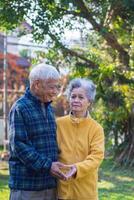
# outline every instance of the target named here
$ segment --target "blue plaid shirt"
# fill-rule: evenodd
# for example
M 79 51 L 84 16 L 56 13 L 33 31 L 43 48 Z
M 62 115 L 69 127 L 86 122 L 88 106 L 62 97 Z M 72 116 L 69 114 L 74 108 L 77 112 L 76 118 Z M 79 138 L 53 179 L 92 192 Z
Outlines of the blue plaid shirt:
M 13 105 L 9 114 L 9 134 L 10 148 L 9 171 L 10 169 L 9 187 L 12 189 L 35 191 L 52 188 L 56 188 L 56 179 L 50 175 L 49 170 L 50 172 L 51 165 L 53 161 L 57 161 L 58 153 L 58 148 L 56 140 L 56 126 L 52 106 L 48 103 L 42 105 L 40 101 L 34 96 L 33 96 L 30 91 L 28 87 L 25 94 Z

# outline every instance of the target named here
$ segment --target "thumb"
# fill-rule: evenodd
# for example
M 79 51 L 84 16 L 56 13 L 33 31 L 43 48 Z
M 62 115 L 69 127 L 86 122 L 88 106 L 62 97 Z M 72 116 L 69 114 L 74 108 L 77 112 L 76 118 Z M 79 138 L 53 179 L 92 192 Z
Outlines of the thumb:
M 70 168 L 70 166 L 62 163 L 60 161 L 58 164 L 59 167 L 64 168 Z

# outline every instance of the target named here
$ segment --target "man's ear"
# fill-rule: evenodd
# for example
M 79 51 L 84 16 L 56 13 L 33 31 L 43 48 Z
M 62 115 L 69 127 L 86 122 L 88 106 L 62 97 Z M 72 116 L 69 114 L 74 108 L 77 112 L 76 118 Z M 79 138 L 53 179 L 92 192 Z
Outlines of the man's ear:
M 36 91 L 39 90 L 40 86 L 40 81 L 39 80 L 35 80 L 34 83 L 34 88 Z

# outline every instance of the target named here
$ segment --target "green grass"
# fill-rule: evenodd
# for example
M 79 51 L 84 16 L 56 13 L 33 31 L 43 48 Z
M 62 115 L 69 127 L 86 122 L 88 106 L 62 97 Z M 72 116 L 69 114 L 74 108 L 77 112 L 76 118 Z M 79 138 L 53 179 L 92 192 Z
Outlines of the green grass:
M 117 167 L 115 167 L 114 162 L 111 160 L 105 160 L 102 165 L 100 171 L 99 191 L 99 199 L 102 200 L 133 200 L 134 198 L 134 175 L 133 171 L 134 169 L 129 169 Z
M 8 180 L 9 174 L 8 170 L 8 166 L 7 162 L 4 162 L 0 160 L 0 200 L 7 200 L 9 199 L 9 195 Z M 1 154 L 3 150 L 3 146 L 0 146 L 0 154 Z
M 133 200 L 134 198 L 134 175 L 133 171 L 134 169 L 128 169 L 117 167 L 114 166 L 114 162 L 112 160 L 108 159 L 106 160 L 105 160 L 101 166 L 100 170 L 99 181 L 99 200 Z M 0 200 L 8 200 L 9 198 L 8 179 L 9 175 L 8 174 L 7 165 L 6 163 L 2 163 L 2 170 L 0 170 Z M 0 165 L 1 167 L 1 163 L 0 161 Z
M 0 200 L 8 200 L 9 198 L 9 192 L 8 183 L 8 179 L 9 175 L 8 174 L 8 170 L 6 169 L 2 169 L 4 170 L 0 170 Z

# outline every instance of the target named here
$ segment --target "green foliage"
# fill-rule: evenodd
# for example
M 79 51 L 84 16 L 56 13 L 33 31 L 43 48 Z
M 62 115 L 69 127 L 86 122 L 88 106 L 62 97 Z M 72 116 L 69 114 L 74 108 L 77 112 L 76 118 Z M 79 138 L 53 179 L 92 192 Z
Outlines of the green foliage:
M 3 151 L 3 146 L 0 145 L 0 152 Z
M 18 25 L 19 23 L 23 21 L 24 17 L 28 12 L 31 7 L 31 2 L 33 1 L 28 1 L 24 0 L 23 2 L 18 1 L 20 0 L 14 1 L 15 0 L 5 1 L 1 0 L 0 3 L 0 16 L 1 20 L 0 21 L 0 25 L 7 28 L 8 29 L 12 29 Z
M 20 56 L 27 58 L 28 58 L 29 54 L 28 56 L 29 53 L 27 49 L 24 49 L 19 52 Z

